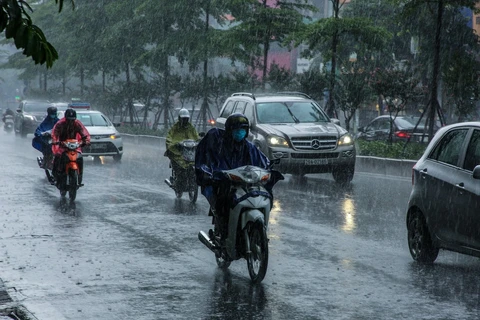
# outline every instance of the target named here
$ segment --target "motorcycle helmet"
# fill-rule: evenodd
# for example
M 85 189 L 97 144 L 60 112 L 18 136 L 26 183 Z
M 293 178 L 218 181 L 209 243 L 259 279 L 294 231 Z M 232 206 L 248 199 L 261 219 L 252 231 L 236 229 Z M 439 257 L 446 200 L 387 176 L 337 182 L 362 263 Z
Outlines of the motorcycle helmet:
M 67 120 L 75 120 L 76 118 L 76 111 L 70 108 L 66 110 L 64 115 Z
M 227 119 L 225 123 L 225 129 L 227 136 L 232 137 L 233 137 L 235 133 L 234 131 L 237 129 L 245 129 L 245 134 L 243 138 L 239 140 L 235 139 L 235 140 L 240 141 L 244 138 L 248 136 L 249 130 L 249 122 L 248 118 L 244 115 L 240 113 L 235 113 L 230 115 Z
M 57 116 L 57 108 L 52 106 L 53 107 L 48 107 L 47 110 L 47 115 L 52 118 L 56 118 Z
M 184 108 L 182 108 L 179 112 L 178 119 L 181 125 L 186 125 L 189 121 L 190 115 L 188 110 Z

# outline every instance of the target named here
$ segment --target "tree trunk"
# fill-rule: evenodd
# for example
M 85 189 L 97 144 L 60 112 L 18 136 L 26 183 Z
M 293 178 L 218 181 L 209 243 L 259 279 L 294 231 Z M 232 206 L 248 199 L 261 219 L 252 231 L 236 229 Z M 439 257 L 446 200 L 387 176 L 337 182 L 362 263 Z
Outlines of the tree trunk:
M 335 80 L 336 72 L 336 60 L 338 41 L 338 32 L 336 29 L 332 37 L 332 44 L 331 51 L 332 49 L 331 70 L 331 74 L 329 90 L 329 95 L 326 108 L 326 112 L 329 117 L 335 117 L 335 111 L 336 109 L 334 97 L 336 78 Z M 333 19 L 339 19 L 339 12 L 341 7 L 340 0 L 332 0 L 333 8 Z
M 66 81 L 67 75 L 67 74 L 65 70 L 64 69 L 62 76 L 62 94 L 64 98 L 66 95 L 66 85 L 67 79 Z
M 82 67 L 80 67 L 80 82 L 81 80 L 80 87 L 80 94 L 83 99 L 84 87 L 84 79 L 85 81 L 84 72 L 84 68 Z
M 429 126 L 428 130 L 429 142 L 433 137 L 434 132 L 435 116 L 436 112 L 439 112 L 440 106 L 438 100 L 438 82 L 440 63 L 440 54 L 441 34 L 442 24 L 444 5 L 443 0 L 439 0 L 438 5 L 436 31 L 435 39 L 434 58 L 431 83 L 430 102 L 429 117 L 428 122 Z
M 134 115 L 133 100 L 131 90 L 131 85 L 130 72 L 129 63 L 125 61 L 126 86 L 127 100 L 127 108 L 130 119 L 130 124 L 133 128 L 134 122 Z
M 169 76 L 169 70 L 168 55 L 165 54 L 164 59 L 164 64 L 165 68 L 164 75 L 164 91 L 163 104 L 164 126 L 165 129 L 169 128 L 169 111 L 171 107 L 170 104 L 170 97 Z
M 206 46 L 205 58 L 204 62 L 203 71 L 203 102 L 201 106 L 200 112 L 201 116 L 201 130 L 206 133 L 207 112 L 209 108 L 208 101 L 209 92 L 208 83 L 208 46 Z M 205 37 L 208 42 L 209 19 L 209 7 L 208 4 L 206 10 Z M 193 120 L 191 117 L 191 121 Z M 192 116 L 193 118 L 193 113 Z

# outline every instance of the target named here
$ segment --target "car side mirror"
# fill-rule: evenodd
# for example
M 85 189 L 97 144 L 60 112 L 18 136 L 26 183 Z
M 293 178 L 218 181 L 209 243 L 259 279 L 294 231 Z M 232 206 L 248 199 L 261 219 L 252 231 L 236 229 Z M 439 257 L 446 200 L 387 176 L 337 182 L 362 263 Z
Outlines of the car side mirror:
M 480 179 L 480 165 L 476 165 L 473 171 L 473 178 L 476 179 Z
M 340 126 L 340 120 L 335 118 L 331 118 L 330 120 L 335 124 Z
M 121 123 L 113 123 L 114 127 L 120 127 L 121 125 Z
M 16 112 L 19 113 L 21 112 L 21 109 L 16 109 Z

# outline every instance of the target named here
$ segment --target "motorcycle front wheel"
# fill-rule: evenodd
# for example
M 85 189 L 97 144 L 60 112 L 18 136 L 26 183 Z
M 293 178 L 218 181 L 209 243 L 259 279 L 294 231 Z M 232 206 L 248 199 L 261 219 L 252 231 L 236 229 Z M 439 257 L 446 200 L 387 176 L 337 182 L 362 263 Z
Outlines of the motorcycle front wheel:
M 76 198 L 78 186 L 78 172 L 74 170 L 70 170 L 69 173 L 69 183 L 68 187 L 69 197 L 71 201 L 74 201 Z
M 265 227 L 262 221 L 256 221 L 250 229 L 249 236 L 250 248 L 250 252 L 247 257 L 247 264 L 250 277 L 253 283 L 257 283 L 261 282 L 264 278 L 266 274 L 268 263 L 268 239 L 266 233 Z
M 220 253 L 217 253 L 215 254 L 217 266 L 221 269 L 226 269 L 230 266 L 231 262 L 232 261 L 226 258 L 225 258 L 224 254 Z
M 198 186 L 193 187 L 195 188 L 194 191 L 189 191 L 189 198 L 191 203 L 195 203 L 198 197 Z

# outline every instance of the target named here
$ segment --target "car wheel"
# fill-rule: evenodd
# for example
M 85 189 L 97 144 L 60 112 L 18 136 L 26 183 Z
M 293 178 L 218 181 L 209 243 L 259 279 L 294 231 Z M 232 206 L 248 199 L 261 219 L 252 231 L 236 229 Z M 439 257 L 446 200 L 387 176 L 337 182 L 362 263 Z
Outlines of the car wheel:
M 355 169 L 354 165 L 346 165 L 348 166 L 343 166 L 335 167 L 332 172 L 333 179 L 339 184 L 343 185 L 347 184 L 351 182 L 353 178 Z
M 26 138 L 28 133 L 23 125 L 22 127 L 21 125 L 20 129 L 20 133 L 22 138 Z
M 117 162 L 120 162 L 122 158 L 122 155 L 120 154 L 115 155 L 113 156 L 113 160 Z
M 414 260 L 422 263 L 429 264 L 433 263 L 436 259 L 439 253 L 439 249 L 435 247 L 432 241 L 430 233 L 424 217 L 420 212 L 414 212 L 408 224 L 408 242 L 409 250 L 411 255 Z

